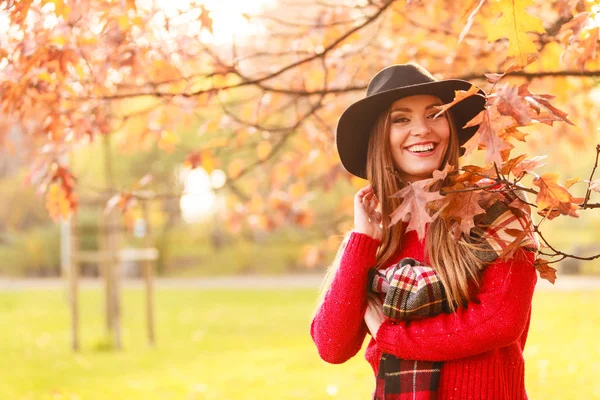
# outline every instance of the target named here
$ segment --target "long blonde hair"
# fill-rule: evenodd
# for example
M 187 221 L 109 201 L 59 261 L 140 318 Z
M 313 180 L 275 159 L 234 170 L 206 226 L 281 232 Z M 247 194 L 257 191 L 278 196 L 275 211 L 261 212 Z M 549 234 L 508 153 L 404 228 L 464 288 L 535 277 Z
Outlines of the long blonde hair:
M 425 243 L 425 251 L 445 290 L 449 305 L 452 311 L 472 299 L 469 284 L 471 280 L 477 287 L 484 262 L 478 258 L 472 250 L 477 247 L 461 238 L 457 242 L 453 237 L 445 221 L 441 218 L 436 218 L 428 227 Z M 388 109 L 377 118 L 369 139 L 367 164 L 366 166 L 367 178 L 373 186 L 375 193 L 381 204 L 383 238 L 376 257 L 376 268 L 384 267 L 394 256 L 402 242 L 403 230 L 401 223 L 389 227 L 390 215 L 401 203 L 401 199 L 389 197 L 402 188 L 402 184 L 394 173 L 390 169 L 397 170 L 394 166 L 389 140 L 390 120 L 390 110 Z M 328 269 L 322 283 L 317 305 L 321 304 L 339 267 L 351 231 L 346 233 L 334 259 Z M 460 153 L 457 130 L 450 113 L 446 113 L 450 127 L 450 136 L 449 145 L 440 168 L 444 168 L 448 163 L 458 169 Z

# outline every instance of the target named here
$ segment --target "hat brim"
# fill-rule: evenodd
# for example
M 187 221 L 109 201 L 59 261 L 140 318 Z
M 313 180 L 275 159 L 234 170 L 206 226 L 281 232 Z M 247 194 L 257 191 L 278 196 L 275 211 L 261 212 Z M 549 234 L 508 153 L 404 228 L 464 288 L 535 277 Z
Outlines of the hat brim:
M 387 109 L 393 102 L 401 98 L 414 95 L 429 94 L 439 97 L 443 103 L 449 103 L 455 98 L 455 90 L 468 90 L 472 85 L 469 81 L 450 79 L 408 86 L 381 92 L 362 99 L 349 106 L 342 114 L 338 122 L 336 133 L 336 145 L 343 166 L 354 175 L 366 179 L 366 167 L 368 143 L 372 128 L 380 113 Z M 485 97 L 474 95 L 459 102 L 450 108 L 449 112 L 451 113 L 458 131 L 459 145 L 466 143 L 477 131 L 478 125 L 467 128 L 462 127 L 485 108 Z M 480 94 L 485 95 L 484 91 L 478 88 Z

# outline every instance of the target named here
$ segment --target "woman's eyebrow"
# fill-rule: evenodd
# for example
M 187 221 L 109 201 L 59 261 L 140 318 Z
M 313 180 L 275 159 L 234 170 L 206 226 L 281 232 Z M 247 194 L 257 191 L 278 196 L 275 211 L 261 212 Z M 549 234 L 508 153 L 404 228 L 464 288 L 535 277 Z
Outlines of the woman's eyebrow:
M 400 112 L 409 112 L 413 111 L 409 108 L 405 107 L 399 107 L 391 110 L 391 113 Z M 439 102 L 436 102 L 429 105 L 425 108 L 426 111 L 438 106 L 440 106 L 443 104 Z

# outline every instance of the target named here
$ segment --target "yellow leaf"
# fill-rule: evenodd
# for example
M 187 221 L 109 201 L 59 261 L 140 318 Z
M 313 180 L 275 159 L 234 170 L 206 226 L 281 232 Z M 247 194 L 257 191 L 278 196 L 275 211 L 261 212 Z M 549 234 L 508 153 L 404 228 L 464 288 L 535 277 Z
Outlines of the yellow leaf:
M 71 10 L 69 6 L 65 5 L 65 4 L 64 0 L 47 0 L 43 3 L 50 3 L 54 4 L 54 7 L 56 16 L 61 16 L 66 20 Z
M 121 30 L 123 31 L 127 31 L 130 27 L 130 23 L 129 19 L 126 14 L 125 16 L 124 14 L 118 17 L 118 24 Z
M 303 196 L 306 192 L 306 186 L 304 182 L 298 182 L 293 184 L 289 187 L 288 191 L 290 195 L 293 199 L 298 199 Z
M 68 41 L 67 37 L 60 35 L 62 36 L 56 36 L 52 37 L 50 43 L 60 46 L 64 46 Z
M 228 168 L 228 172 L 229 178 L 233 179 L 238 177 L 243 169 L 243 164 L 241 160 L 237 159 L 236 159 L 229 164 Z
M 161 149 L 170 152 L 174 150 L 176 144 L 179 143 L 179 138 L 176 134 L 172 132 L 167 130 L 163 130 L 160 135 L 158 146 Z
M 565 186 L 567 188 L 569 188 L 574 184 L 580 181 L 580 178 L 576 177 L 575 178 L 571 178 L 566 181 Z
M 271 185 L 275 188 L 280 188 L 283 183 L 287 182 L 290 177 L 290 173 L 288 165 L 283 163 L 279 163 L 274 166 L 272 172 L 270 176 L 271 181 Z
M 43 71 L 39 73 L 37 77 L 38 80 L 50 83 L 52 80 L 51 76 L 47 71 Z
M 203 152 L 202 156 L 202 160 L 201 164 L 203 168 L 206 172 L 210 174 L 215 168 L 217 163 L 215 159 L 212 154 L 212 153 L 207 152 Z
M 502 13 L 502 15 L 495 23 L 486 25 L 485 28 L 487 32 L 488 40 L 492 42 L 505 37 L 509 39 L 508 57 L 515 57 L 515 62 L 521 66 L 527 65 L 528 55 L 532 53 L 537 53 L 537 48 L 531 39 L 527 36 L 527 32 L 546 33 L 541 20 L 532 16 L 525 11 L 526 7 L 533 5 L 533 0 L 496 0 L 491 3 L 492 11 L 496 13 Z
M 261 160 L 265 160 L 269 155 L 271 153 L 272 147 L 271 143 L 267 140 L 263 140 L 258 144 L 257 149 L 257 154 L 259 159 Z

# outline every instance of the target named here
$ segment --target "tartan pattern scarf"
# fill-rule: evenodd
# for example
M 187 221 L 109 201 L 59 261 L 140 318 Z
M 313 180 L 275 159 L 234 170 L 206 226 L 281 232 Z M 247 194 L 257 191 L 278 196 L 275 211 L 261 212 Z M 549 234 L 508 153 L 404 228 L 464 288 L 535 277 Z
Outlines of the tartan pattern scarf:
M 427 266 L 412 258 L 404 258 L 394 265 L 382 270 L 371 269 L 369 279 L 369 291 L 384 296 L 383 313 L 386 318 L 395 321 L 420 319 L 450 311 L 447 299 L 441 282 L 432 267 Z M 382 354 L 380 361 L 373 400 L 436 400 L 441 369 L 442 362 L 403 360 L 391 354 Z M 468 241 L 479 243 L 483 250 L 476 251 L 477 256 L 486 263 L 492 262 L 504 254 L 506 249 L 514 242 L 530 251 L 536 251 L 539 246 L 538 240 L 528 225 L 528 216 L 518 216 L 507 206 L 514 198 L 508 193 L 504 193 L 505 201 L 498 201 L 491 205 L 472 231 Z M 514 230 L 523 231 L 522 235 L 514 236 Z

